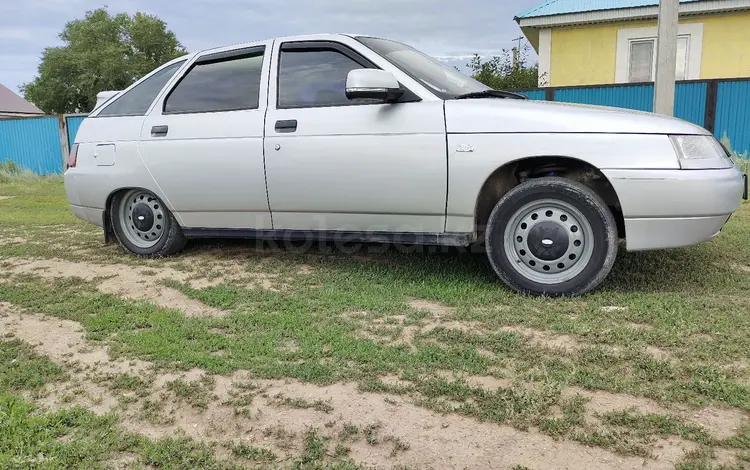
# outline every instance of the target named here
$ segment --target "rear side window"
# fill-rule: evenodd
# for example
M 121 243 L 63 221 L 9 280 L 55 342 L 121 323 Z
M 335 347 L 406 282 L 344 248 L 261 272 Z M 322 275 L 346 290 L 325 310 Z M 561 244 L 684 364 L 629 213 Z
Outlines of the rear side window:
M 107 116 L 111 117 L 118 116 L 144 116 L 158 94 L 179 68 L 183 65 L 184 61 L 180 61 L 170 65 L 158 71 L 104 108 L 98 115 L 103 117 Z
M 242 54 L 211 59 L 211 56 L 199 60 L 176 86 L 165 101 L 164 113 L 199 113 L 255 109 L 259 107 L 260 87 L 264 54 L 261 49 Z

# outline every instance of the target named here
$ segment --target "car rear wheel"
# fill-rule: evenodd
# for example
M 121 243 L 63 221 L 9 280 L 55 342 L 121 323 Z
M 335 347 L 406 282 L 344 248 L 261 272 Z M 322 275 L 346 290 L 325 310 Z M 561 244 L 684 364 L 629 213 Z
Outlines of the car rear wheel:
M 133 189 L 115 196 L 112 200 L 110 208 L 111 225 L 118 243 L 128 251 L 139 256 L 155 258 L 169 256 L 181 251 L 187 242 L 182 231 L 171 212 L 164 205 L 156 195 L 144 189 Z
M 582 294 L 596 288 L 610 272 L 615 260 L 619 241 L 614 217 L 601 197 L 584 185 L 564 178 L 551 177 L 530 180 L 509 191 L 496 205 L 490 216 L 486 236 L 487 253 L 494 270 L 503 282 L 516 291 L 529 294 L 554 296 Z

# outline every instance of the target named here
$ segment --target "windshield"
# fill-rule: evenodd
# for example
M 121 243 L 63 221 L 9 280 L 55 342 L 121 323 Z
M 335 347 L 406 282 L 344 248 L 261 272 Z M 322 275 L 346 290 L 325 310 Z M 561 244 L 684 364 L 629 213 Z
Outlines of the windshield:
M 464 94 L 491 90 L 487 86 L 443 63 L 409 46 L 394 41 L 369 37 L 357 37 L 358 40 L 377 53 L 385 58 L 408 75 L 421 83 L 442 99 L 451 99 Z

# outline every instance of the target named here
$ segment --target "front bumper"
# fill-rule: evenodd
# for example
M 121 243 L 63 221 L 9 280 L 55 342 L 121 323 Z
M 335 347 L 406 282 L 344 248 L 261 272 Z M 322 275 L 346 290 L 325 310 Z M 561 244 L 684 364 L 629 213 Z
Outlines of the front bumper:
M 707 241 L 717 235 L 731 215 L 738 209 L 747 191 L 747 180 L 737 168 L 717 170 L 607 170 L 603 171 L 613 186 L 620 201 L 625 221 L 626 247 L 630 251 L 682 247 Z

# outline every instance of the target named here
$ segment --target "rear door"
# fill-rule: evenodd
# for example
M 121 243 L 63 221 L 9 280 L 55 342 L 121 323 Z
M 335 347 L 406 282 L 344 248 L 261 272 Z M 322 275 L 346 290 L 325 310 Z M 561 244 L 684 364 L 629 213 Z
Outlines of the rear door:
M 143 160 L 186 229 L 272 229 L 266 191 L 263 155 L 263 128 L 267 97 L 270 42 L 249 47 L 205 53 L 196 58 L 160 97 L 145 120 L 140 137 L 140 150 Z

